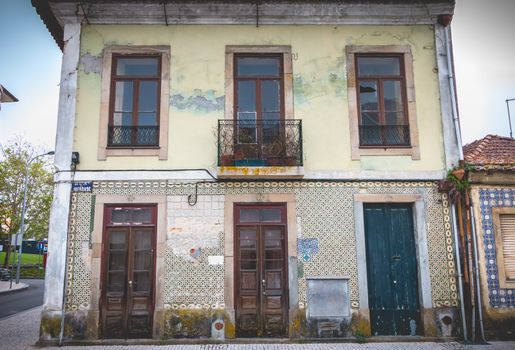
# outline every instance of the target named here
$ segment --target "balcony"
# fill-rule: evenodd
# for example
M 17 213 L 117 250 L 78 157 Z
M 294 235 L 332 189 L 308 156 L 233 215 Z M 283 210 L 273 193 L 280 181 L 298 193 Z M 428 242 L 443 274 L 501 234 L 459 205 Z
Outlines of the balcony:
M 360 145 L 362 147 L 410 147 L 410 134 L 409 125 L 359 125 Z
M 279 120 L 267 121 L 241 120 L 236 121 L 232 120 L 219 120 L 218 125 L 218 167 L 300 167 L 303 165 L 302 144 L 302 125 L 301 120 Z
M 135 148 L 150 148 L 159 146 L 159 126 L 118 126 L 108 125 L 108 147 Z

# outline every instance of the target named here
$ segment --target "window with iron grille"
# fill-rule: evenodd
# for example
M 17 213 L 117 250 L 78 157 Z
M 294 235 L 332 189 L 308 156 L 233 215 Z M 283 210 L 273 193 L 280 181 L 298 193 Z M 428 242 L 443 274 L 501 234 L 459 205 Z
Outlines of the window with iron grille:
M 150 148 L 159 146 L 159 114 L 161 82 L 161 55 L 113 55 L 111 75 L 111 90 L 107 147 L 132 147 Z
M 404 58 L 402 54 L 356 54 L 355 59 L 357 90 L 360 147 L 410 147 L 410 132 L 408 118 L 406 96 L 406 81 L 404 69 Z

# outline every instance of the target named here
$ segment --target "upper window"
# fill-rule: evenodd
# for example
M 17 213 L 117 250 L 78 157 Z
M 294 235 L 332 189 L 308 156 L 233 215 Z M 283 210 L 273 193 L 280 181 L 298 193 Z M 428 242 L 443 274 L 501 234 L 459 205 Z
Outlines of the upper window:
M 102 80 L 98 151 L 98 160 L 105 160 L 111 156 L 157 156 L 161 160 L 167 159 L 168 153 L 168 140 L 170 77 L 170 46 L 141 46 L 125 45 L 123 46 L 108 46 L 104 48 L 102 62 Z
M 347 84 L 348 90 L 351 155 L 353 160 L 359 160 L 361 156 L 378 155 L 401 155 L 410 156 L 414 159 L 420 159 L 414 88 L 413 69 L 413 61 L 410 47 L 398 45 L 384 45 L 379 46 L 346 46 L 347 70 Z
M 159 128 L 160 76 L 161 56 L 147 56 L 113 55 L 110 114 L 108 132 L 108 147 L 146 147 L 159 146 Z
M 359 132 L 360 146 L 364 147 L 371 146 L 410 146 L 409 124 L 406 112 L 405 83 L 405 77 L 403 69 L 403 57 L 399 55 L 361 55 L 356 55 L 356 73 L 358 86 L 359 116 Z

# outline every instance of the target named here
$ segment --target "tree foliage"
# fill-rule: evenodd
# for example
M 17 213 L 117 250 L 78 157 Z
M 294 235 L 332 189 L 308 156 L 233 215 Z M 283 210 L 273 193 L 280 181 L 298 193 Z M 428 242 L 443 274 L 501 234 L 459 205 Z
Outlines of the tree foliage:
M 24 140 L 19 138 L 0 146 L 0 233 L 10 235 L 17 233 L 20 228 L 23 194 L 24 180 L 29 160 L 35 156 L 44 153 Z M 24 238 L 32 237 L 39 239 L 47 237 L 48 231 L 49 215 L 53 192 L 53 177 L 49 157 L 38 157 L 32 161 L 29 169 L 27 199 L 25 222 L 25 231 Z

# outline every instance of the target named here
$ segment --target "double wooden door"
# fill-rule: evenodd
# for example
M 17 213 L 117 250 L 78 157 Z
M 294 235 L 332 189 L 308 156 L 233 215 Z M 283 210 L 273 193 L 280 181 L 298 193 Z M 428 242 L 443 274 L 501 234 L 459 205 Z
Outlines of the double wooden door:
M 154 267 L 155 227 L 121 226 L 123 227 L 109 227 L 105 229 L 105 237 L 101 307 L 102 337 L 107 338 L 144 338 L 151 337 L 152 331 L 152 323 L 154 304 Z
M 236 315 L 237 323 L 236 331 L 238 337 L 276 337 L 285 336 L 288 322 L 287 268 L 286 270 L 287 246 L 285 218 L 285 207 L 236 207 L 237 215 L 235 252 L 236 256 Z
M 364 208 L 369 305 L 372 333 L 374 335 L 414 335 L 420 333 L 422 328 L 420 322 L 420 310 L 418 296 L 418 274 L 412 208 L 411 204 L 365 204 Z

